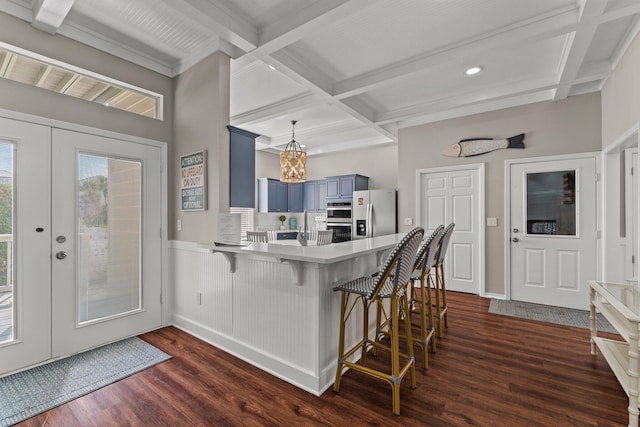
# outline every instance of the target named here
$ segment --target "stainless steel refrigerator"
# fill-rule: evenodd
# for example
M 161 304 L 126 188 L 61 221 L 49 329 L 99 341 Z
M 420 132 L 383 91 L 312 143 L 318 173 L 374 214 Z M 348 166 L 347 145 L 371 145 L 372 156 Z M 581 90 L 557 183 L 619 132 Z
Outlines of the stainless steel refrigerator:
M 352 202 L 352 239 L 354 240 L 397 233 L 396 206 L 396 189 L 391 190 L 372 190 L 354 191 Z

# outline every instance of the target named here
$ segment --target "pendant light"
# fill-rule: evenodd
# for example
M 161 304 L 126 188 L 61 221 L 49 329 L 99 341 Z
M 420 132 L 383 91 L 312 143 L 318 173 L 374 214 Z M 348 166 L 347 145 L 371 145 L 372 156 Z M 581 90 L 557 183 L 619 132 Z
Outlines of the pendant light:
M 292 137 L 290 142 L 286 146 L 284 151 L 280 153 L 280 181 L 291 183 L 298 183 L 306 181 L 306 165 L 307 153 L 303 151 L 301 147 L 295 139 L 295 129 L 296 120 L 292 120 Z

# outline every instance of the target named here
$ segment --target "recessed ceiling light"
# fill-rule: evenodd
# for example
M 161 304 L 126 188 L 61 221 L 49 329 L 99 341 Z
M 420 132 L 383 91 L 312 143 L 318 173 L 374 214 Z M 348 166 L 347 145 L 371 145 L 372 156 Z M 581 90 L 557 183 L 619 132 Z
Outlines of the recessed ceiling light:
M 272 65 L 268 65 L 268 67 L 272 70 L 276 70 L 276 68 Z
M 478 74 L 484 68 L 481 66 L 475 66 L 468 68 L 465 72 L 465 74 L 470 76 L 473 75 Z

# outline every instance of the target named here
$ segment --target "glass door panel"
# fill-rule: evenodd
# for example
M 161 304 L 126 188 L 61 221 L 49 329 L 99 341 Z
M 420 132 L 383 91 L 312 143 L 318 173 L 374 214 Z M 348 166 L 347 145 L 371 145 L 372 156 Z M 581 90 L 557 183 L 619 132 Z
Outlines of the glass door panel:
M 576 170 L 533 173 L 526 173 L 526 231 L 528 235 L 552 235 L 575 236 L 577 227 L 576 206 Z
M 78 324 L 104 319 L 141 309 L 141 263 L 142 165 L 140 161 L 124 160 L 82 153 L 78 157 L 78 246 Z
M 0 343 L 15 339 L 16 310 L 14 304 L 14 259 L 13 244 L 14 238 L 13 234 L 14 226 L 14 194 L 13 190 L 14 174 L 14 143 L 0 140 Z

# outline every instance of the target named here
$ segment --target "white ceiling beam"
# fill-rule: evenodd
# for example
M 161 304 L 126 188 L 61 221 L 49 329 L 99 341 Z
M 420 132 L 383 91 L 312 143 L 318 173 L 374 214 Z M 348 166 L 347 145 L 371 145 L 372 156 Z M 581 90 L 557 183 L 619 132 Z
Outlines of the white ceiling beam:
M 31 23 L 33 27 L 50 34 L 56 34 L 76 0 L 35 0 L 32 7 L 33 14 Z
M 77 74 L 73 73 L 69 73 L 65 75 L 65 76 L 58 84 L 54 90 L 60 93 L 64 93 L 72 87 L 76 81 L 80 76 Z
M 245 56 L 238 58 L 236 66 L 240 69 L 250 64 L 256 60 L 262 60 L 273 53 L 284 48 L 337 22 L 346 19 L 355 14 L 362 13 L 363 9 L 371 6 L 380 0 L 323 0 L 314 3 L 285 16 L 275 22 L 271 23 L 264 28 L 259 35 L 259 45 Z
M 291 97 L 281 101 L 269 104 L 269 105 L 245 112 L 241 114 L 235 115 L 230 118 L 230 124 L 234 126 L 249 126 L 258 123 L 281 116 L 292 111 L 299 111 L 307 108 L 310 106 L 322 103 L 322 98 L 309 92 Z
M 17 59 L 17 55 L 7 51 L 5 51 L 5 55 L 3 59 L 2 63 L 0 63 L 0 77 L 7 78 L 11 73 Z
M 560 82 L 553 100 L 565 99 L 569 94 L 571 87 L 568 83 L 574 81 L 587 54 L 589 48 L 595 36 L 598 26 L 597 22 L 587 25 L 580 25 L 579 28 L 568 37 L 559 66 Z M 583 0 L 579 19 L 581 22 L 590 18 L 595 18 L 602 15 L 605 11 L 608 0 Z
M 336 138 L 336 140 L 340 140 L 339 136 L 349 132 L 359 131 L 368 128 L 364 125 L 356 125 L 350 120 L 340 122 L 332 123 L 318 127 L 306 129 L 303 131 L 296 131 L 296 140 L 304 145 L 304 141 L 319 138 L 325 139 L 330 138 Z M 270 148 L 282 148 L 291 141 L 291 134 L 274 136 L 270 138 Z
M 258 45 L 258 35 L 257 30 L 252 23 L 248 22 L 244 16 L 234 12 L 223 6 L 221 2 L 216 0 L 160 0 L 164 4 L 172 8 L 178 13 L 186 16 L 219 35 L 221 39 L 225 40 L 246 52 L 256 48 Z
M 640 1 L 638 3 L 608 12 L 606 14 L 585 16 L 582 22 L 578 22 L 580 9 L 573 6 L 555 10 L 530 20 L 520 22 L 490 33 L 486 33 L 470 40 L 466 40 L 415 56 L 413 58 L 373 70 L 335 83 L 332 92 L 335 98 L 340 99 L 357 95 L 398 82 L 426 69 L 448 63 L 460 63 L 461 58 L 478 54 L 479 52 L 496 50 L 511 46 L 548 39 L 570 33 L 584 27 L 597 25 L 640 13 Z
M 37 87 L 41 87 L 44 83 L 51 71 L 53 67 L 52 66 L 47 64 L 43 64 L 40 69 L 38 73 L 38 74 L 34 80 L 33 85 Z
M 109 89 L 111 86 L 105 83 L 99 82 L 97 82 L 95 86 L 86 93 L 83 97 L 83 99 L 91 101 L 93 101 Z
M 502 83 L 478 89 L 472 92 L 463 92 L 433 101 L 398 109 L 381 114 L 375 119 L 378 125 L 398 122 L 404 120 L 425 116 L 439 112 L 455 109 L 462 105 L 468 107 L 489 101 L 496 102 L 502 99 L 508 100 L 510 97 L 524 95 L 532 93 L 555 90 L 559 81 L 557 75 L 553 74 L 544 77 L 509 83 L 511 84 Z
M 442 47 L 387 66 L 376 69 L 335 83 L 332 91 L 334 96 L 339 99 L 358 95 L 412 77 L 415 73 L 424 72 L 425 69 L 451 63 L 456 64 L 461 63 L 461 58 L 475 56 L 480 52 L 498 50 L 510 45 L 520 45 L 524 42 L 528 42 L 545 39 L 551 36 L 564 34 L 569 27 L 574 24 L 577 18 L 577 9 L 573 7 L 566 7 L 525 21 L 516 23 L 498 30 Z

